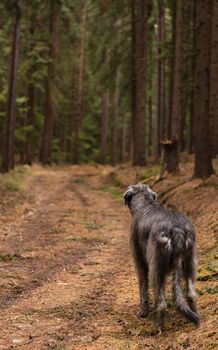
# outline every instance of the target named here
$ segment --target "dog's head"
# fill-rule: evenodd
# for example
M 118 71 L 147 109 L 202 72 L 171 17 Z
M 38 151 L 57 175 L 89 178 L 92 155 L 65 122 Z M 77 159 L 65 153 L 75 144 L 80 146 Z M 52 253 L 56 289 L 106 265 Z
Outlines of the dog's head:
M 130 206 L 130 204 L 133 198 L 134 197 L 139 194 L 144 197 L 144 198 L 150 202 L 150 201 L 154 201 L 157 200 L 157 194 L 151 190 L 149 186 L 148 185 L 138 184 L 137 185 L 133 185 L 129 186 L 127 190 L 124 194 L 124 198 L 125 204 L 126 205 Z

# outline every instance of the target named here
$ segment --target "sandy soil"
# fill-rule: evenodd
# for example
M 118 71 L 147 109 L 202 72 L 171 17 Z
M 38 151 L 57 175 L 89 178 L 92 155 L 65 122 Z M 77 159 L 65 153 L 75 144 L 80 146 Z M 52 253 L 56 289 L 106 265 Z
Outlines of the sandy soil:
M 218 348 L 217 323 L 217 283 L 214 270 L 217 262 L 216 237 L 218 231 L 217 208 L 217 187 L 208 182 L 190 181 L 167 193 L 162 195 L 162 200 L 188 214 L 196 224 L 200 264 L 198 273 L 202 280 L 197 281 L 197 287 L 200 295 L 198 301 L 202 322 L 200 327 L 196 328 L 182 317 L 176 313 L 173 307 L 170 294 L 168 296 L 169 307 L 167 313 L 165 330 L 160 334 L 156 334 L 153 325 L 153 314 L 146 320 L 137 319 L 138 297 L 137 283 L 129 246 L 129 233 L 130 215 L 120 196 L 116 197 L 102 190 L 111 167 L 79 166 L 45 169 L 35 166 L 29 173 L 24 190 L 13 198 L 13 205 L 3 196 L 0 209 L 0 303 L 0 349 L 26 349 L 30 350 L 57 349 L 95 350 L 112 349 L 116 350 L 123 349 L 214 349 Z M 159 194 L 176 181 L 174 177 L 154 185 Z M 125 169 L 121 169 L 119 175 L 124 174 L 128 175 Z M 210 181 L 217 183 L 215 175 Z

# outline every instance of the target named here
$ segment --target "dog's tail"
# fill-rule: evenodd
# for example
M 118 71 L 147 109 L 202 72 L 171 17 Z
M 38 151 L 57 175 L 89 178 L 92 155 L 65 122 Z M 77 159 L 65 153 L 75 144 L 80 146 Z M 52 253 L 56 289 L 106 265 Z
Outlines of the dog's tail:
M 173 272 L 173 276 L 172 287 L 175 305 L 178 311 L 180 312 L 188 319 L 196 325 L 199 325 L 200 321 L 199 315 L 196 312 L 192 311 L 187 302 L 185 298 L 180 284 L 181 264 L 181 260 L 177 257 L 175 267 Z

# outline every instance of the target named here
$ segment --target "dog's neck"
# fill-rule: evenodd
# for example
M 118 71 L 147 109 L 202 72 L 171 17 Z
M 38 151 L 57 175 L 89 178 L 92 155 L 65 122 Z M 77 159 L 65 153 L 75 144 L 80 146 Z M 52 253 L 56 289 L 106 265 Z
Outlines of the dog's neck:
M 156 201 L 146 196 L 143 196 L 145 195 L 140 193 L 134 197 L 128 205 L 132 215 L 133 217 L 135 213 L 142 212 L 142 211 L 144 212 L 151 206 L 155 205 Z

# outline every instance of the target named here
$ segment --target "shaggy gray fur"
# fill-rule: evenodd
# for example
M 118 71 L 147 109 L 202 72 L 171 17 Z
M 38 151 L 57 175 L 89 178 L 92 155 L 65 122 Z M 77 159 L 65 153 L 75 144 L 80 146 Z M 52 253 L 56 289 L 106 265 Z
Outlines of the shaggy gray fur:
M 162 207 L 158 202 L 156 193 L 151 190 L 147 185 L 138 184 L 130 186 L 124 195 L 125 202 L 128 206 L 132 215 L 131 236 L 131 247 L 137 270 L 141 303 L 139 314 L 140 317 L 146 317 L 149 312 L 148 287 L 148 273 L 153 283 L 155 294 L 155 306 L 157 314 L 157 324 L 160 328 L 163 323 L 163 313 L 166 306 L 165 295 L 164 291 L 166 278 L 169 273 L 173 274 L 172 285 L 173 295 L 176 308 L 195 324 L 199 324 L 200 320 L 197 310 L 195 301 L 196 295 L 194 286 L 196 271 L 195 236 L 194 228 L 187 218 L 177 212 L 172 211 Z M 188 292 L 188 303 L 184 295 L 181 286 L 181 277 L 185 278 Z

